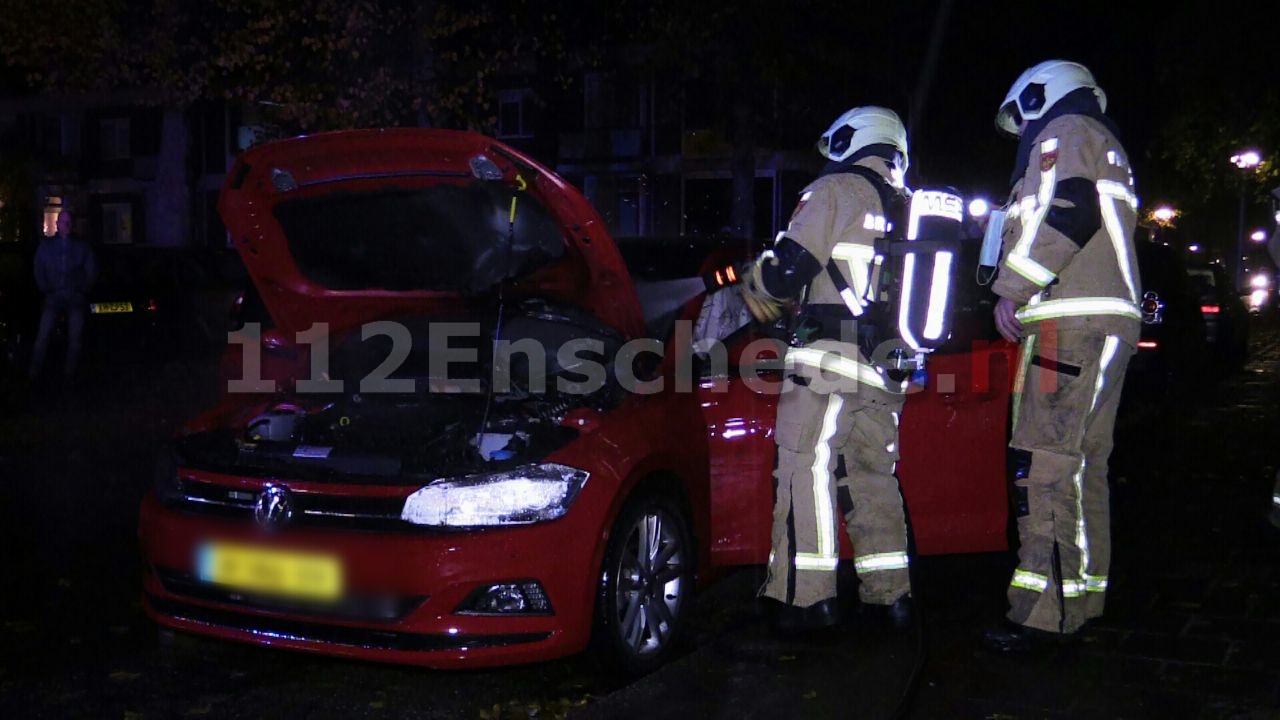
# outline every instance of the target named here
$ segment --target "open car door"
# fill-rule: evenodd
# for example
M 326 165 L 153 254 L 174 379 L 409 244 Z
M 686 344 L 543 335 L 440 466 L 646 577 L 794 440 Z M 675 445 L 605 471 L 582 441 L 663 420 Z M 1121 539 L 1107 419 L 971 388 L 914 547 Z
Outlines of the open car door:
M 904 408 L 900 438 L 902 448 L 898 474 L 920 554 L 938 554 L 991 551 L 1007 548 L 1007 501 L 1006 452 L 1010 381 L 1016 347 L 1002 341 L 994 344 L 976 343 L 971 351 L 931 356 L 929 384 L 909 397 Z M 699 400 L 706 425 L 710 459 L 712 562 L 722 565 L 767 563 L 770 546 L 775 448 L 773 436 L 778 394 L 758 392 L 748 385 L 765 386 L 782 381 L 778 370 L 760 371 L 751 382 L 743 379 L 743 351 L 760 338 L 750 327 L 726 339 L 730 359 L 727 377 L 705 368 L 699 376 Z M 851 557 L 852 550 L 846 533 L 841 532 L 842 557 Z

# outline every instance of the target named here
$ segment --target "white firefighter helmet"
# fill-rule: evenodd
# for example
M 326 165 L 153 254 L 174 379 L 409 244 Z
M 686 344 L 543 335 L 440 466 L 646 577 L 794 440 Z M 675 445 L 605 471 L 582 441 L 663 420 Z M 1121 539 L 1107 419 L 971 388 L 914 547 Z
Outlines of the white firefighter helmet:
M 1013 84 L 1000 106 L 996 118 L 996 125 L 998 129 L 1016 137 L 1021 135 L 1020 127 L 1023 120 L 1035 120 L 1041 117 L 1064 96 L 1080 88 L 1088 88 L 1093 91 L 1102 110 L 1106 110 L 1106 95 L 1098 85 L 1089 69 L 1078 63 L 1062 60 L 1049 60 L 1038 64 L 1023 72 Z
M 898 115 L 891 109 L 875 106 L 864 106 L 850 109 L 840 116 L 822 135 L 818 143 L 818 150 L 821 155 L 835 162 L 843 161 L 860 149 L 873 144 L 886 144 L 895 148 L 902 156 L 901 166 L 905 171 L 908 155 L 906 130 Z

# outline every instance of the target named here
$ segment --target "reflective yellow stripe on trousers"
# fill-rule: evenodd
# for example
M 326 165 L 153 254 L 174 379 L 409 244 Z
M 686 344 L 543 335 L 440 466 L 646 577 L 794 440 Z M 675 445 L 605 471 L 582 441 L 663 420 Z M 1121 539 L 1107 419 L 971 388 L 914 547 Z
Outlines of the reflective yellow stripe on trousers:
M 1020 569 L 1014 571 L 1014 574 L 1010 586 L 1042 593 L 1048 588 L 1048 580 L 1047 576 Z
M 1036 344 L 1036 335 L 1030 335 L 1023 346 L 1017 374 L 1015 378 L 1013 391 L 1012 428 L 1017 427 L 1022 395 L 1024 391 L 1026 379 Z
M 836 538 L 830 487 L 831 479 L 828 467 L 831 459 L 830 443 L 836 431 L 840 413 L 843 407 L 843 398 L 836 392 L 828 396 L 827 406 L 814 451 L 814 460 L 810 470 L 812 482 L 811 489 L 813 498 L 817 553 L 795 553 L 795 568 L 799 570 L 822 571 L 834 571 L 838 563 L 839 548 Z
M 905 552 L 887 552 L 854 557 L 855 569 L 859 574 L 869 572 L 902 569 L 909 568 L 909 558 Z
M 1076 539 L 1081 557 L 1079 572 L 1084 586 L 1082 590 L 1101 592 L 1106 590 L 1106 578 L 1091 576 L 1087 573 L 1090 555 L 1085 515 L 1083 509 L 1083 496 L 1084 490 L 1083 481 L 1087 460 L 1082 458 L 1079 468 L 1073 480 L 1076 493 L 1076 510 L 1077 516 Z M 1118 350 L 1120 341 L 1117 336 L 1107 336 L 1101 354 L 1095 385 L 1089 412 L 1091 414 L 1097 410 L 1098 404 L 1105 387 L 1106 373 Z M 1064 593 L 1069 597 L 1075 596 L 1067 593 L 1064 581 Z

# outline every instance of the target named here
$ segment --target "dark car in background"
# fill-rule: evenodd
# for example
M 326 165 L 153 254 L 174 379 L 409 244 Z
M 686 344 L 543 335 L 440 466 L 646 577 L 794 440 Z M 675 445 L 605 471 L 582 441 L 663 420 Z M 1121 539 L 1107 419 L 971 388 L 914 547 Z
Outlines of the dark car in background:
M 1189 263 L 1188 270 L 1193 288 L 1198 294 L 1205 332 L 1205 340 L 1212 360 L 1219 362 L 1228 367 L 1240 367 L 1247 358 L 1249 331 L 1249 309 L 1238 293 L 1233 291 L 1230 275 L 1221 263 Z
M 1142 314 L 1141 334 L 1136 354 L 1130 362 L 1126 381 L 1131 387 L 1152 392 L 1153 397 L 1173 398 L 1181 395 L 1197 377 L 1205 359 L 1205 324 L 1201 309 L 1201 301 L 1178 250 L 1169 244 L 1152 239 L 1140 230 L 1135 243 L 1138 260 L 1142 294 L 1139 303 Z
M 237 287 L 245 283 L 243 268 L 232 251 L 206 251 L 187 248 L 93 245 L 98 270 L 97 279 L 86 296 L 82 364 L 110 363 L 212 348 L 226 342 Z M 23 369 L 29 358 L 38 327 L 43 300 L 34 283 L 32 267 L 34 247 L 13 243 L 0 247 L 0 370 L 7 372 Z M 67 328 L 65 318 L 60 318 L 51 337 L 45 370 L 59 369 L 64 358 Z
M 137 248 L 96 246 L 95 251 L 98 270 L 97 279 L 87 295 L 84 345 L 86 358 L 136 358 L 151 350 L 159 328 L 162 304 L 164 308 L 163 318 L 170 320 L 177 280 L 170 278 L 176 258 L 171 255 L 163 258 L 141 254 Z
M 143 353 L 162 356 L 216 348 L 225 342 L 238 286 L 244 283 L 243 270 L 233 252 L 178 248 L 97 246 L 99 277 L 87 299 L 89 303 L 85 334 L 85 355 L 107 360 L 137 358 Z

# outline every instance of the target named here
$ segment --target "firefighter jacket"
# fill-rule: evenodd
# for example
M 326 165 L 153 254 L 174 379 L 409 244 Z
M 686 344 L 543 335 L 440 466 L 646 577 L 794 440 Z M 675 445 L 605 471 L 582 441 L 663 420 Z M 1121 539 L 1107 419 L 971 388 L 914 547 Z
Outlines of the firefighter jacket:
M 868 179 L 854 173 L 837 171 L 821 175 L 805 189 L 784 234 L 804 248 L 822 268 L 810 282 L 804 302 L 806 312 L 829 318 L 863 319 L 873 303 L 887 298 L 873 297 L 879 286 L 879 272 L 882 260 L 877 255 L 874 241 L 885 236 L 888 221 L 878 191 Z M 839 332 L 826 332 L 823 341 L 809 347 L 793 348 L 788 353 L 788 363 L 832 370 L 873 389 L 895 394 L 903 391 L 903 384 L 886 378 L 883 369 L 871 364 L 859 350 L 857 336 L 841 338 Z M 853 163 L 870 169 L 890 184 L 892 165 L 879 156 L 867 156 Z M 837 350 L 845 362 L 835 362 L 829 350 Z
M 1126 153 L 1113 133 L 1101 121 L 1084 115 L 1066 114 L 1049 121 L 1033 141 L 1024 176 L 1014 182 L 1002 237 L 1002 260 L 993 291 L 1021 306 L 1016 315 L 1031 334 L 1039 332 L 1041 323 L 1053 320 L 1058 331 L 1077 331 L 1116 336 L 1133 347 L 1139 338 L 1141 319 L 1139 304 L 1142 293 L 1133 240 L 1138 202 Z

